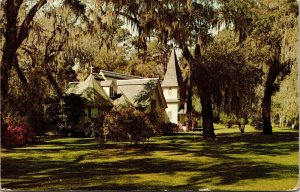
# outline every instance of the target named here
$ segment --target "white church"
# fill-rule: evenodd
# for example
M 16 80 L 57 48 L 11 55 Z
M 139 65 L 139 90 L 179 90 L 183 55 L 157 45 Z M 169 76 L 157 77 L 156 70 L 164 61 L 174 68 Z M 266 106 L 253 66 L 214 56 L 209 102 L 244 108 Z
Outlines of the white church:
M 185 122 L 185 111 L 179 107 L 184 106 L 184 102 L 180 98 L 180 85 L 182 85 L 182 77 L 175 51 L 173 48 L 170 56 L 165 75 L 163 80 L 156 78 L 148 78 L 118 73 L 109 71 L 101 70 L 97 73 L 94 73 L 92 69 L 89 75 L 84 81 L 76 82 L 70 82 L 67 89 L 66 93 L 72 93 L 80 95 L 85 101 L 85 118 L 93 118 L 97 116 L 100 111 L 113 109 L 113 107 L 122 106 L 134 106 L 134 107 L 144 111 L 156 110 L 165 120 L 165 122 L 169 122 L 177 124 Z

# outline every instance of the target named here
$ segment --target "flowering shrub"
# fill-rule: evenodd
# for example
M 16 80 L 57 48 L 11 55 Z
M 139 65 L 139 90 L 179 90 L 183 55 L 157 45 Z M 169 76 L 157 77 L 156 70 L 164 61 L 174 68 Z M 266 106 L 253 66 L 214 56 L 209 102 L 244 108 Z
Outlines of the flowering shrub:
M 34 136 L 34 132 L 31 128 L 27 122 L 27 119 L 25 118 L 24 117 L 19 120 L 13 120 L 13 119 L 9 117 L 6 122 L 7 126 L 6 130 L 4 131 L 4 135 L 2 135 L 2 137 L 4 141 L 4 147 L 8 148 L 19 147 L 24 146 L 33 142 Z

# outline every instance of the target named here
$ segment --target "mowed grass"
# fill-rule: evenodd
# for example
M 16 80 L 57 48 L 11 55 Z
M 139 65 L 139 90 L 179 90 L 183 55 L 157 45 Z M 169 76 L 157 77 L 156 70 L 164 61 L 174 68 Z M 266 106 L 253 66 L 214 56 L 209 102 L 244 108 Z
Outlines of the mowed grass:
M 79 190 L 90 190 L 94 189 L 103 190 L 192 190 L 206 189 L 213 190 L 289 190 L 295 188 L 298 184 L 298 132 L 287 128 L 274 128 L 274 135 L 266 136 L 260 134 L 252 128 L 247 126 L 245 136 L 241 136 L 237 127 L 229 128 L 216 124 L 216 132 L 218 139 L 214 141 L 202 141 L 200 132 L 179 133 L 175 135 L 152 138 L 145 145 L 135 146 L 124 143 L 110 143 L 102 144 L 97 140 L 85 138 L 60 138 L 44 140 L 43 144 L 1 151 L 1 180 L 2 188 L 24 190 L 54 190 L 58 189 Z

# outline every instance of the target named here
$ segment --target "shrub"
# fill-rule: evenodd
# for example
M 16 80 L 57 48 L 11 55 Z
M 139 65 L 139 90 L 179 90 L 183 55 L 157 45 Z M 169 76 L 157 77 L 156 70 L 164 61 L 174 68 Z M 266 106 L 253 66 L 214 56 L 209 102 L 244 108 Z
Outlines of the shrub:
M 112 110 L 107 113 L 105 117 L 103 125 L 101 129 L 102 137 L 106 138 L 107 137 L 115 141 L 129 141 L 136 144 L 143 143 L 147 140 L 152 136 L 159 134 L 158 128 L 156 123 L 160 120 L 155 114 L 147 114 L 133 108 L 119 108 L 116 110 Z
M 80 121 L 80 119 L 84 114 L 84 102 L 82 98 L 78 95 L 72 94 L 66 94 L 61 98 L 57 96 L 47 98 L 45 103 L 47 106 L 46 111 L 48 118 L 49 125 L 52 127 L 52 131 L 55 133 L 59 133 L 65 135 L 67 135 L 72 132 L 72 128 Z
M 173 133 L 176 133 L 180 131 L 180 127 L 176 124 L 172 123 L 163 123 L 161 124 L 162 134 L 165 135 L 169 135 Z
M 5 129 L 4 134 L 2 137 L 4 141 L 3 145 L 7 148 L 20 147 L 24 146 L 33 142 L 34 138 L 35 135 L 33 130 L 29 125 L 27 120 L 28 119 L 24 117 L 19 120 L 13 120 L 12 118 L 8 118 L 6 122 L 7 126 L 6 131 Z
M 104 117 L 105 117 L 104 113 L 100 114 L 99 114 L 97 118 L 90 119 L 84 124 L 85 134 L 88 137 L 95 138 L 99 137 L 103 137 L 103 125 Z
M 250 124 L 252 126 L 257 130 L 262 130 L 263 127 L 262 118 L 259 114 L 259 116 L 253 117 L 253 118 Z

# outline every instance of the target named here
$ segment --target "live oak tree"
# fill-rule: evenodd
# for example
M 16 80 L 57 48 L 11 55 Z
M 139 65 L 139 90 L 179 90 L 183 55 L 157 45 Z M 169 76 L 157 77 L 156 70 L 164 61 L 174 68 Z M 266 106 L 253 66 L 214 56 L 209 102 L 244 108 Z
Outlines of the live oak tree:
M 280 84 L 280 79 L 287 75 L 290 67 L 296 63 L 297 56 L 296 52 L 297 40 L 297 28 L 298 4 L 296 0 L 288 1 L 290 0 L 279 1 L 263 0 L 255 1 L 251 0 L 241 1 L 229 0 L 231 1 L 219 1 L 221 5 L 224 17 L 227 25 L 232 25 L 239 36 L 240 43 L 241 47 L 246 46 L 252 47 L 253 52 L 249 59 L 254 61 L 262 66 L 266 74 L 263 86 L 264 88 L 261 105 L 261 114 L 263 133 L 266 134 L 272 134 L 271 117 L 271 109 L 272 95 L 276 92 L 277 88 Z
M 20 79 L 22 83 L 26 85 L 28 83 L 24 75 L 19 66 L 17 54 L 17 51 L 23 42 L 28 36 L 30 25 L 36 13 L 40 10 L 42 6 L 46 4 L 47 0 L 39 0 L 29 11 L 25 18 L 18 18 L 20 10 L 22 4 L 23 6 L 23 0 L 13 0 L 9 1 L 7 0 L 1 5 L 4 10 L 5 22 L 5 27 L 4 36 L 5 38 L 3 50 L 1 70 L 1 107 L 3 112 L 5 110 L 7 95 L 8 97 L 9 85 L 9 78 L 11 74 L 11 71 L 14 66 Z
M 157 0 L 150 1 L 142 0 L 96 0 L 92 1 L 82 0 L 65 0 L 55 6 L 51 6 L 46 0 L 31 1 L 15 0 L 5 0 L 1 5 L 1 13 L 6 17 L 2 20 L 1 29 L 5 38 L 1 38 L 3 43 L 1 67 L 1 106 L 3 112 L 8 104 L 9 96 L 21 96 L 20 92 L 13 83 L 20 83 L 30 99 L 33 82 L 41 82 L 36 92 L 52 87 L 57 94 L 61 94 L 65 83 L 73 78 L 70 68 L 75 64 L 75 57 L 81 63 L 89 65 L 96 63 L 100 67 L 110 70 L 123 71 L 129 63 L 127 70 L 140 75 L 153 76 L 158 75 L 149 70 L 160 64 L 159 60 L 165 56 L 171 44 L 180 49 L 183 57 L 188 65 L 186 69 L 186 96 L 188 103 L 188 112 L 192 111 L 191 95 L 198 95 L 202 106 L 203 134 L 203 139 L 211 139 L 215 138 L 213 123 L 213 112 L 214 106 L 223 107 L 224 111 L 234 112 L 237 116 L 246 113 L 254 96 L 253 91 L 259 81 L 256 75 L 264 77 L 261 111 L 263 122 L 263 131 L 266 135 L 272 133 L 270 118 L 272 96 L 282 81 L 296 63 L 297 55 L 295 49 L 297 42 L 297 20 L 298 12 L 296 0 L 247 0 L 243 1 L 231 0 L 200 1 L 188 0 L 163 1 Z M 230 36 L 215 35 L 223 25 L 229 29 L 233 29 L 237 35 L 237 39 Z M 135 30 L 137 36 L 128 43 L 129 33 L 123 28 L 124 22 Z M 264 67 L 265 76 L 259 75 L 256 64 Z M 72 10 L 72 14 L 58 14 L 60 9 L 67 9 Z M 162 50 L 160 46 L 164 47 L 164 53 L 155 58 L 149 56 L 156 55 L 157 50 Z M 138 51 L 134 53 L 130 52 L 133 45 Z M 137 62 L 127 62 L 130 56 Z M 42 21 L 51 20 L 48 25 Z M 222 37 L 229 40 L 222 42 Z
M 4 19 L 2 22 L 4 23 L 4 27 L 3 31 L 4 39 L 2 54 L 1 67 L 1 103 L 2 111 L 5 111 L 5 107 L 7 106 L 7 101 L 8 95 L 10 88 L 9 82 L 11 75 L 13 69 L 15 69 L 19 79 L 22 83 L 25 88 L 28 86 L 28 81 L 24 73 L 20 67 L 18 60 L 18 51 L 24 42 L 25 39 L 28 38 L 29 34 L 32 29 L 32 24 L 37 15 L 38 11 L 41 14 L 38 16 L 44 16 L 42 12 L 48 11 L 45 7 L 47 0 L 30 1 L 16 0 L 6 0 L 3 2 L 1 2 L 1 8 L 4 14 Z M 80 7 L 80 1 L 69 1 L 67 0 L 63 2 L 65 6 L 68 6 L 77 13 L 82 11 L 82 6 Z
M 276 80 L 282 76 L 287 75 L 286 70 L 297 63 L 296 49 L 297 41 L 297 24 L 298 10 L 296 1 L 262 1 L 259 9 L 258 14 L 261 19 L 256 22 L 256 29 L 253 33 L 253 36 L 264 51 L 266 50 L 268 56 L 265 62 L 268 66 L 267 76 L 265 81 L 264 90 L 264 95 L 262 101 L 262 106 L 263 134 L 272 134 L 271 115 L 271 110 L 272 96 L 276 90 Z
M 46 4 L 47 1 L 29 1 L 15 0 L 15 1 L 1 1 L 1 13 L 5 16 L 1 22 L 1 30 L 5 36 L 1 38 L 4 47 L 1 51 L 1 107 L 3 114 L 0 118 L 4 118 L 11 113 L 14 117 L 21 116 L 28 116 L 33 119 L 34 123 L 38 122 L 38 118 L 43 117 L 43 103 L 45 98 L 54 92 L 50 91 L 54 89 L 56 94 L 61 96 L 67 82 L 73 79 L 73 71 L 71 67 L 74 63 L 67 60 L 69 48 L 79 35 L 83 36 L 89 30 L 99 27 L 99 23 L 92 25 L 90 19 L 85 12 L 84 6 L 78 1 L 63 1 L 57 4 L 50 1 Z M 42 124 L 35 126 L 40 128 L 44 127 L 42 122 Z
M 204 45 L 209 42 L 211 34 L 210 35 L 209 30 L 212 26 L 217 25 L 217 17 L 214 9 L 212 5 L 209 1 L 199 2 L 187 0 L 181 1 L 121 1 L 115 1 L 108 1 L 114 4 L 118 14 L 125 18 L 127 21 L 137 29 L 139 37 L 138 42 L 143 49 L 147 50 L 147 40 L 153 32 L 154 33 L 158 34 L 160 41 L 166 44 L 173 42 L 182 50 L 183 56 L 188 62 L 191 67 L 191 71 L 197 71 L 196 75 L 190 75 L 197 86 L 201 101 L 203 112 L 202 110 L 203 125 L 204 129 L 203 134 L 203 139 L 215 138 L 213 123 L 213 119 L 211 93 L 211 89 L 207 75 L 207 71 L 203 65 L 200 50 L 200 44 Z M 190 47 L 195 47 L 195 54 L 192 54 Z
M 253 63 L 247 59 L 247 54 L 244 54 L 251 51 L 248 47 L 239 47 L 239 38 L 235 34 L 233 30 L 227 29 L 223 29 L 214 37 L 214 41 L 205 48 L 203 53 L 203 57 L 205 60 L 205 65 L 209 72 L 210 76 L 210 82 L 214 88 L 212 94 L 213 102 L 215 107 L 214 108 L 217 114 L 224 113 L 230 116 L 235 116 L 236 119 L 243 119 L 244 123 L 248 121 L 248 117 L 252 115 L 252 111 L 256 106 L 255 104 L 258 96 L 255 88 L 261 83 L 261 78 L 263 74 L 259 66 Z

